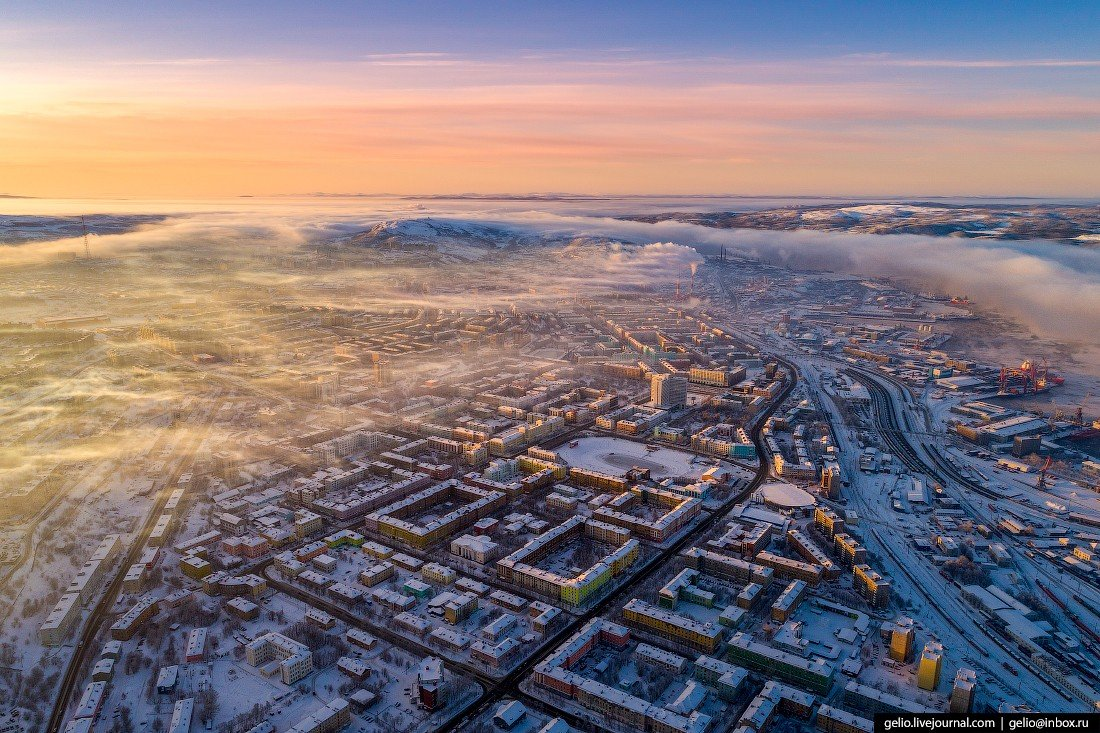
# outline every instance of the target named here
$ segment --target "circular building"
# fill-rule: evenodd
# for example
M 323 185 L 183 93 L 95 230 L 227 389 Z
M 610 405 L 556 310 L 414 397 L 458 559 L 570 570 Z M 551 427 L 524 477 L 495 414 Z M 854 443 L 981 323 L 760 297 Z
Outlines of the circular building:
M 769 482 L 761 487 L 759 494 L 762 501 L 769 507 L 780 511 L 801 514 L 807 513 L 816 503 L 814 497 L 806 491 L 792 484 L 785 482 Z

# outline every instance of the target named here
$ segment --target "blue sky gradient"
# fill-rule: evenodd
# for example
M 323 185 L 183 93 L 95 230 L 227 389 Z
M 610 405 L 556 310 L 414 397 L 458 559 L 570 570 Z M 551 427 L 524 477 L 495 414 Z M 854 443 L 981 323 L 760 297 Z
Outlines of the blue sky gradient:
M 671 192 L 1096 195 L 1100 139 L 1100 3 L 926 2 L 920 3 L 392 2 L 71 2 L 9 3 L 0 19 L 0 173 L 14 190 L 71 195 L 90 193 L 227 194 L 258 187 L 263 194 L 291 190 Z

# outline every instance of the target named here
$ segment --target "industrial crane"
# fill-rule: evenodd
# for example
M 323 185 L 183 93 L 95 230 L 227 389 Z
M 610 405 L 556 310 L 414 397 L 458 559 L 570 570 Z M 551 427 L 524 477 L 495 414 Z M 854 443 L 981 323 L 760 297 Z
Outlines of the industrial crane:
M 998 396 L 1037 394 L 1046 391 L 1052 386 L 1064 384 L 1064 378 L 1052 374 L 1049 370 L 1045 357 L 1040 364 L 1026 359 L 1018 368 L 1008 367 L 1002 367 L 998 381 L 999 385 Z
M 1040 470 L 1038 480 L 1036 487 L 1039 490 L 1045 490 L 1047 485 L 1047 473 L 1052 465 L 1053 461 L 1052 457 L 1048 456 L 1043 466 Z

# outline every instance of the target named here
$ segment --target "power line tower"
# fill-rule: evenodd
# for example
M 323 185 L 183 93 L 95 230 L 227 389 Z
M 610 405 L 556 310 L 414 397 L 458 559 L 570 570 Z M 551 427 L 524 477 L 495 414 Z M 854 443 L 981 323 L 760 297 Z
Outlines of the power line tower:
M 90 260 L 89 235 L 84 215 L 81 215 L 81 219 L 84 245 L 84 256 L 85 260 Z

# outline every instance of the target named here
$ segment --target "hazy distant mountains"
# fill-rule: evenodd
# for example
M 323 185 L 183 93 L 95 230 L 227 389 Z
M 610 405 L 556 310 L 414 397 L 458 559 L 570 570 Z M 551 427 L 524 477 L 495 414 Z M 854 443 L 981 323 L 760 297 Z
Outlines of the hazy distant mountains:
M 499 248 L 520 245 L 540 243 L 543 237 L 500 226 L 473 222 L 426 217 L 422 218 L 386 220 L 373 225 L 361 232 L 352 235 L 342 240 L 347 245 L 385 248 L 413 245 L 429 245 L 445 248 L 449 245 L 476 246 L 487 248 Z
M 653 223 L 670 220 L 718 228 L 739 228 L 769 230 L 808 230 L 882 234 L 913 234 L 995 239 L 1048 239 L 1100 247 L 1100 207 L 1040 204 L 1032 205 L 957 205 L 914 203 L 889 203 L 884 204 L 792 206 L 757 211 L 700 213 L 674 212 L 618 217 L 625 220 Z
M 539 246 L 559 246 L 582 243 L 588 244 L 618 243 L 622 240 L 581 238 L 559 233 L 534 232 L 498 224 L 430 217 L 395 219 L 379 222 L 362 231 L 327 242 L 324 246 L 367 248 L 382 250 L 414 250 L 419 248 L 453 258 L 468 260 L 480 259 L 498 250 Z
M 620 220 L 650 223 L 674 221 L 724 229 L 799 230 L 879 234 L 909 234 L 1007 240 L 1044 239 L 1100 248 L 1100 206 L 1063 205 L 1044 203 L 994 204 L 892 203 L 845 204 L 783 205 L 763 210 L 702 212 L 673 211 L 619 216 Z M 314 239 L 309 246 L 325 249 L 367 249 L 380 252 L 401 251 L 449 260 L 480 260 L 506 250 L 530 247 L 639 244 L 628 239 L 580 235 L 565 229 L 539 231 L 533 226 L 421 215 L 414 218 L 394 218 L 357 226 L 345 223 L 329 229 L 329 235 Z M 0 215 L 0 247 L 80 237 L 84 231 L 79 217 Z M 90 235 L 122 234 L 166 222 L 169 216 L 144 214 L 92 214 L 85 217 Z

